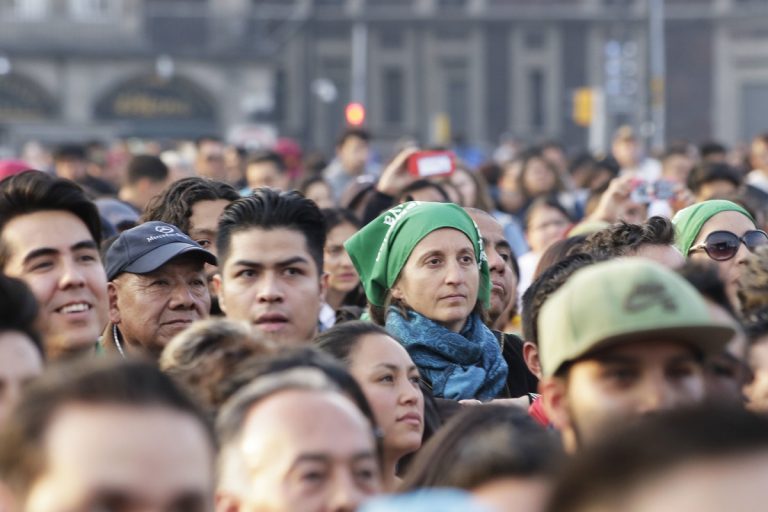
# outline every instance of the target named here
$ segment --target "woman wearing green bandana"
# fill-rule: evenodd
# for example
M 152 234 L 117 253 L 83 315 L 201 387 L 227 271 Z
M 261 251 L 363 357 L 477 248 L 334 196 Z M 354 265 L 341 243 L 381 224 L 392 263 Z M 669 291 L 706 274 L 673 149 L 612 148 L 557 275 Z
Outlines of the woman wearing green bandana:
M 748 257 L 757 247 L 768 244 L 768 234 L 757 229 L 753 218 L 749 212 L 738 204 L 725 200 L 708 200 L 688 207 L 677 213 L 673 219 L 677 240 L 676 244 L 683 254 L 692 259 L 707 260 L 717 264 L 720 276 L 724 283 L 732 304 L 738 309 L 738 283 L 741 271 Z
M 440 203 L 406 202 L 382 214 L 347 241 L 345 246 L 361 278 L 370 306 L 371 317 L 402 342 L 419 368 L 422 378 L 431 386 L 434 396 L 439 398 L 488 400 L 500 396 L 504 391 L 508 369 L 497 338 L 483 323 L 482 310 L 488 305 L 490 290 L 489 271 L 478 229 L 467 213 L 457 205 Z

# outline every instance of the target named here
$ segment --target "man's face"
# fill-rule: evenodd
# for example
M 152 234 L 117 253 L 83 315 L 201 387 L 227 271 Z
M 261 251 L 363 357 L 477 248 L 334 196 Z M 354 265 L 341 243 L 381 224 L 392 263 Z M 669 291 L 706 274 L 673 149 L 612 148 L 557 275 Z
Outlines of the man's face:
M 249 164 L 246 170 L 246 180 L 249 188 L 253 189 L 263 187 L 269 187 L 281 190 L 286 190 L 288 186 L 288 178 L 286 174 L 280 170 L 274 162 L 270 161 L 263 161 Z
M 337 149 L 337 155 L 344 169 L 351 174 L 359 174 L 363 172 L 368 158 L 369 150 L 369 146 L 368 142 L 358 137 L 352 136 L 347 138 Z
M 228 503 L 237 505 L 225 509 L 243 512 L 292 512 L 353 511 L 368 498 L 381 490 L 380 475 L 373 436 L 367 421 L 349 399 L 339 394 L 323 392 L 294 390 L 281 392 L 257 404 L 247 418 L 239 445 L 248 476 L 247 485 L 238 496 L 229 496 Z M 218 504 L 223 505 L 220 491 Z
M 633 168 L 638 164 L 639 156 L 639 149 L 636 139 L 629 137 L 615 139 L 612 146 L 612 152 L 614 157 L 618 162 L 622 168 Z
M 269 229 L 254 228 L 233 233 L 230 240 L 229 255 L 220 270 L 221 274 L 213 278 L 222 309 L 230 319 L 247 321 L 255 331 L 266 338 L 282 344 L 303 344 L 309 342 L 316 333 L 319 310 L 324 299 L 325 287 L 316 264 L 308 249 L 305 236 L 300 231 L 284 228 Z
M 79 158 L 71 157 L 57 159 L 54 164 L 56 175 L 76 182 L 82 181 L 87 176 L 87 161 Z
M 694 164 L 693 160 L 689 156 L 680 154 L 670 155 L 663 163 L 662 172 L 663 177 L 674 182 L 685 184 L 692 169 Z
M 227 171 L 224 158 L 224 145 L 220 142 L 212 140 L 206 140 L 201 142 L 199 147 L 196 161 L 197 173 L 201 176 L 222 181 L 226 181 L 227 177 Z
M 0 335 L 0 426 L 4 422 L 10 411 L 18 401 L 23 385 L 43 372 L 43 360 L 38 350 L 31 339 L 24 333 L 17 331 L 2 331 Z
M 469 213 L 477 225 L 483 238 L 484 248 L 488 261 L 492 285 L 489 315 L 494 322 L 506 309 L 512 300 L 516 299 L 517 280 L 510 263 L 513 256 L 511 248 L 504 235 L 502 226 L 488 214 L 473 211 Z
M 96 244 L 86 226 L 76 215 L 65 211 L 43 211 L 14 217 L 3 229 L 1 242 L 9 253 L 9 258 L 3 270 L 10 276 L 17 277 L 25 281 L 37 299 L 39 307 L 38 327 L 44 339 L 49 357 L 56 358 L 69 354 L 78 353 L 93 347 L 107 322 L 107 307 L 106 276 Z
M 224 199 L 218 199 L 216 200 L 204 200 L 194 203 L 191 210 L 191 215 L 189 219 L 189 230 L 188 235 L 196 242 L 217 257 L 217 247 L 216 242 L 218 230 L 218 221 L 223 211 L 231 201 Z M 212 282 L 213 275 L 218 271 L 217 266 L 205 263 L 205 271 L 211 296 L 215 298 L 215 292 Z
M 210 298 L 202 262 L 198 256 L 182 255 L 173 259 L 155 271 L 147 274 L 124 273 L 117 276 L 109 285 L 110 311 L 110 320 L 118 326 L 126 345 L 144 350 L 156 356 L 160 354 L 165 346 L 174 336 L 190 326 L 192 322 L 206 318 L 210 309 Z
M 66 406 L 56 414 L 44 437 L 45 467 L 30 489 L 23 509 L 27 512 L 89 512 L 93 511 L 150 512 L 206 512 L 212 508 L 213 476 L 213 449 L 200 421 L 187 414 L 160 407 L 133 407 L 117 405 L 72 404 Z
M 559 379 L 561 388 L 552 394 L 561 393 L 562 400 L 550 411 L 557 427 L 573 436 L 578 445 L 590 444 L 607 431 L 640 416 L 693 404 L 702 400 L 705 395 L 705 384 L 702 365 L 688 346 L 679 342 L 650 340 L 627 343 L 607 349 L 573 364 L 569 371 L 567 379 Z M 546 392 L 554 391 L 545 384 Z

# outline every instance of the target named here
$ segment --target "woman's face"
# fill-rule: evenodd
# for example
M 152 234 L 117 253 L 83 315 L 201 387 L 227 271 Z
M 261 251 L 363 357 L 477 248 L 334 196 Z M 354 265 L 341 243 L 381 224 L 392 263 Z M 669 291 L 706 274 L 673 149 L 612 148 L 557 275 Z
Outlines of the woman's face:
M 373 410 L 377 423 L 383 431 L 385 450 L 399 457 L 415 451 L 421 446 L 424 423 L 424 409 L 423 396 L 419 386 L 419 372 L 405 349 L 391 337 L 380 334 L 369 334 L 360 339 L 350 357 L 350 373 L 360 385 Z
M 451 177 L 450 180 L 452 184 L 456 187 L 461 195 L 462 201 L 462 206 L 473 206 L 476 204 L 477 196 L 477 188 L 475 182 L 469 174 L 469 171 L 462 169 L 457 169 Z
M 533 158 L 528 163 L 524 170 L 523 181 L 524 186 L 530 196 L 536 197 L 550 192 L 554 190 L 556 185 L 556 177 L 550 166 L 541 158 Z
M 735 257 L 724 261 L 711 260 L 705 251 L 700 250 L 690 253 L 690 259 L 707 260 L 712 261 L 717 264 L 720 277 L 725 285 L 729 296 L 733 304 L 738 304 L 737 296 L 738 282 L 741 270 L 746 263 L 750 253 L 745 244 L 741 243 Z M 703 225 L 692 246 L 692 248 L 704 242 L 708 235 L 716 231 L 729 231 L 741 237 L 748 231 L 757 229 L 754 224 L 747 216 L 735 211 L 725 211 L 715 215 Z
M 455 332 L 459 332 L 477 303 L 480 274 L 472 243 L 463 232 L 449 228 L 442 228 L 434 231 L 422 239 L 413 250 L 391 291 L 393 297 L 401 300 L 413 310 Z
M 352 290 L 359 284 L 360 280 L 351 260 L 343 244 L 357 231 L 356 227 L 348 223 L 343 223 L 331 229 L 327 236 L 324 253 L 324 272 L 328 274 L 329 278 L 328 285 L 330 290 L 333 290 L 346 293 Z
M 564 237 L 567 230 L 570 225 L 569 219 L 561 212 L 555 208 L 546 206 L 538 208 L 532 213 L 529 225 L 526 233 L 526 237 L 533 252 L 541 254 L 553 244 Z

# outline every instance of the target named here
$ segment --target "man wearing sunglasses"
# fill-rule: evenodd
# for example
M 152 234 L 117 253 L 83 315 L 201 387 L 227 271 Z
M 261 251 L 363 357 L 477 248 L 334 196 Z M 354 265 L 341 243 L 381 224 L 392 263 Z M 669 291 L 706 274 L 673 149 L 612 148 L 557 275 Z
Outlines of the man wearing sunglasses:
M 768 244 L 768 235 L 757 228 L 751 214 L 741 206 L 727 200 L 709 200 L 691 206 L 680 211 L 673 220 L 677 233 L 677 244 L 682 253 L 693 260 L 709 260 L 717 265 L 720 276 L 724 283 L 730 300 L 736 309 L 739 309 L 737 292 L 739 277 L 750 253 L 758 247 Z

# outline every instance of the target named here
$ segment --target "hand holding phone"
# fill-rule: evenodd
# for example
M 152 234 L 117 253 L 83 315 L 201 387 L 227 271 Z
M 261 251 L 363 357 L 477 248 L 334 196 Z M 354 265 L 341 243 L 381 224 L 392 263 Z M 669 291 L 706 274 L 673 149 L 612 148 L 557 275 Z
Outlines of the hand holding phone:
M 421 178 L 427 178 L 447 176 L 451 175 L 455 169 L 455 155 L 449 151 L 419 151 L 410 156 L 407 163 L 409 172 L 413 176 Z

